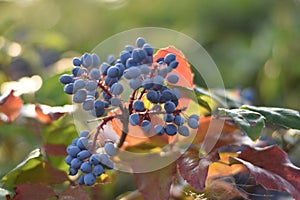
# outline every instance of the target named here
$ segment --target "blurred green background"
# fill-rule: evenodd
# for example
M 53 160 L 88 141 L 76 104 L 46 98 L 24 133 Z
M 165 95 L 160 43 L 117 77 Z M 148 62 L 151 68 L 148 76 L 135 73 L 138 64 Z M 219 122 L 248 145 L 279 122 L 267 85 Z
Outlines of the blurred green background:
M 232 89 L 252 88 L 256 94 L 255 105 L 262 105 L 287 107 L 300 110 L 300 1 L 286 0 L 189 0 L 182 1 L 178 0 L 76 0 L 20 0 L 18 1 L 0 1 L 0 85 L 5 82 L 19 79 L 24 76 L 39 75 L 45 80 L 71 66 L 70 59 L 63 63 L 64 60 L 91 50 L 100 42 L 115 34 L 129 29 L 148 26 L 169 28 L 183 33 L 195 39 L 205 48 L 217 65 L 222 75 L 226 88 Z M 31 129 L 13 128 L 8 125 L 0 125 L 0 176 L 5 173 L 24 157 L 33 147 L 39 145 L 38 130 L 33 135 Z M 55 78 L 51 84 L 45 85 L 43 90 L 33 95 L 24 96 L 24 102 L 29 103 L 42 103 L 54 106 L 61 106 L 70 101 L 65 97 L 61 97 L 62 93 L 56 92 L 62 88 Z

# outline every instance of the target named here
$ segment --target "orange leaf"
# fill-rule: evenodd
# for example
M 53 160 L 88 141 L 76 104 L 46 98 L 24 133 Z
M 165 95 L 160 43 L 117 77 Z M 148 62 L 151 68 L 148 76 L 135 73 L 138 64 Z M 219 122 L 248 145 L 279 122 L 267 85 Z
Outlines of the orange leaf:
M 172 53 L 176 55 L 176 61 L 180 62 L 179 63 L 177 68 L 172 71 L 179 76 L 179 80 L 177 84 L 173 84 L 175 85 L 185 87 L 192 89 L 194 88 L 193 80 L 194 76 L 190 68 L 190 66 L 186 59 L 184 55 L 181 51 L 177 49 L 173 46 L 169 46 L 169 47 L 158 50 L 158 51 L 154 56 L 154 60 L 156 60 L 159 58 L 164 58 L 166 54 Z
M 11 122 L 13 121 L 19 116 L 21 108 L 23 104 L 22 99 L 19 97 L 14 95 L 15 90 L 11 90 L 9 94 L 5 96 L 1 96 L 0 99 L 0 115 L 1 113 L 5 115 L 5 119 L 7 116 L 7 120 L 3 120 L 0 116 L 0 122 L 4 121 L 7 122 Z
M 40 105 L 38 104 L 35 105 L 35 110 L 37 115 L 36 117 L 40 122 L 45 123 L 50 123 L 55 120 L 59 119 L 61 117 L 66 113 L 62 112 L 50 112 L 46 114 L 43 111 Z

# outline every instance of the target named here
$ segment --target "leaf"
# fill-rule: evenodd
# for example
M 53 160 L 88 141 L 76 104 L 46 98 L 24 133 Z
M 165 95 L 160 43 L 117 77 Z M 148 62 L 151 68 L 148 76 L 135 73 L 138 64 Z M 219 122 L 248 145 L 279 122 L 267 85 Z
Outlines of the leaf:
M 5 122 L 12 122 L 19 116 L 21 108 L 23 103 L 21 98 L 17 96 L 14 95 L 14 90 L 11 90 L 9 94 L 7 95 L 2 95 L 0 98 L 0 118 L 0 123 L 4 121 Z M 1 115 L 5 115 L 3 116 L 1 116 Z
M 219 159 L 218 153 L 216 151 L 212 152 L 201 158 L 199 156 L 199 150 L 195 148 L 191 148 L 185 152 L 177 161 L 180 174 L 191 186 L 198 190 L 203 191 L 205 187 L 205 184 L 208 172 L 208 169 L 210 165 L 211 164 Z
M 15 181 L 16 181 L 18 175 L 23 171 L 29 170 L 36 167 L 37 166 L 42 162 L 42 155 L 40 149 L 35 149 L 30 153 L 28 157 L 15 168 L 12 170 L 1 179 L 0 182 L 1 187 L 6 188 L 4 189 L 12 190 L 15 185 Z
M 47 143 L 49 144 L 45 144 L 42 148 L 47 155 L 54 156 L 67 156 L 66 149 L 66 145 L 60 144 L 51 144 Z
M 35 107 L 36 117 L 40 122 L 45 123 L 51 123 L 53 121 L 58 119 L 63 116 L 66 112 L 67 111 L 61 112 L 54 112 L 50 109 L 49 108 L 47 114 L 38 103 L 37 105 L 36 103 Z
M 78 200 L 76 199 L 85 200 L 89 200 L 89 198 L 87 194 L 81 187 L 77 186 L 69 186 L 66 188 L 58 195 L 60 200 Z
M 138 189 L 142 194 L 145 200 L 150 200 L 157 199 L 166 200 L 170 198 L 170 189 L 172 182 L 174 178 L 173 176 L 176 174 L 176 163 L 173 163 L 169 165 L 156 171 L 153 171 L 145 173 L 134 173 L 133 175 L 135 179 L 137 186 Z
M 172 85 L 180 86 L 192 89 L 194 88 L 194 82 L 193 84 L 194 75 L 191 70 L 190 65 L 186 59 L 184 55 L 181 51 L 177 49 L 173 46 L 168 46 L 170 47 L 159 49 L 157 52 L 154 56 L 154 60 L 156 60 L 159 58 L 164 58 L 166 54 L 172 53 L 176 55 L 176 61 L 180 62 L 179 63 L 177 68 L 173 70 L 179 77 L 179 79 L 178 83 Z
M 287 192 L 291 194 L 295 199 L 300 199 L 300 169 L 291 163 L 288 157 L 287 153 L 282 150 L 277 146 L 269 146 L 264 148 L 248 148 L 241 153 L 237 158 L 232 158 L 231 163 L 233 164 L 237 163 L 241 163 L 246 166 L 251 174 L 256 180 L 259 183 L 267 189 L 277 190 Z
M 13 198 L 13 200 L 21 200 L 25 199 L 36 200 L 44 200 L 57 197 L 55 191 L 47 185 L 38 183 L 23 183 L 25 184 L 18 185 L 15 190 L 16 192 L 16 194 Z
M 241 129 L 242 130 L 247 133 L 250 138 L 254 140 L 258 138 L 260 135 L 264 126 L 265 126 L 265 121 L 264 123 L 265 118 L 259 113 L 252 111 L 245 110 L 239 109 L 229 109 L 219 108 L 219 109 L 221 112 L 226 114 L 234 120 Z
M 283 128 L 300 129 L 300 116 L 299 111 L 294 110 L 290 109 L 281 108 L 267 107 L 258 107 L 246 105 L 244 105 L 240 108 L 243 109 L 253 111 L 259 113 L 265 117 L 267 122 L 269 122 L 276 125 L 282 126 Z

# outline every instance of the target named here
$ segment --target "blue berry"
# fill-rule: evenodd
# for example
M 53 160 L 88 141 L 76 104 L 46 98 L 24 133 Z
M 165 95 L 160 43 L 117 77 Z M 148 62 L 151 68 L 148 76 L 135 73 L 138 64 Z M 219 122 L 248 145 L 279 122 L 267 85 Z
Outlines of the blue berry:
M 76 146 L 77 144 L 77 140 L 78 142 L 79 138 L 75 138 L 74 140 L 73 138 L 71 145 Z
M 76 66 L 80 66 L 82 64 L 80 59 L 76 57 L 74 58 L 73 59 L 73 65 Z
M 119 68 L 115 66 L 113 66 L 109 68 L 107 72 L 107 76 L 111 77 L 112 78 L 118 77 L 119 75 Z
M 79 137 L 87 137 L 89 135 L 89 131 L 88 130 L 84 130 L 79 133 Z
M 136 113 L 132 114 L 129 116 L 129 123 L 134 126 L 138 125 L 140 121 L 140 118 L 138 114 Z
M 142 82 L 140 79 L 132 79 L 129 81 L 129 85 L 132 90 L 135 90 L 139 88 L 140 86 L 141 88 Z
M 134 47 L 131 45 L 126 45 L 124 49 L 126 49 L 124 50 L 130 53 L 134 50 Z
M 92 68 L 94 69 L 91 69 L 89 75 L 92 79 L 96 80 L 100 80 L 101 73 L 100 75 L 100 70 L 96 68 Z
M 183 125 L 185 121 L 183 117 L 179 115 L 177 115 L 174 119 L 174 123 L 179 126 Z
M 150 78 L 146 78 L 142 83 L 142 87 L 145 89 L 149 89 L 153 86 L 153 82 Z
M 89 186 L 93 185 L 94 183 L 95 185 L 96 180 L 96 176 L 92 173 L 88 173 L 84 175 L 84 183 Z
M 74 91 L 76 91 L 85 87 L 86 83 L 85 80 L 81 79 L 77 79 L 74 83 Z
M 84 137 L 80 137 L 77 142 L 77 146 L 82 150 L 86 150 L 88 146 L 88 138 Z
M 183 126 L 179 126 L 178 129 L 178 133 L 183 136 L 189 136 L 189 130 L 187 126 L 181 125 Z
M 89 159 L 89 162 L 92 164 L 96 165 L 100 163 L 99 160 L 100 160 L 99 155 L 100 154 L 92 154 Z
M 108 63 L 102 63 L 100 66 L 100 73 L 101 71 L 102 75 L 106 76 L 104 75 L 107 75 L 107 72 L 110 66 Z
M 156 125 L 154 128 L 154 133 L 158 135 L 163 135 L 165 131 L 164 127 L 161 125 Z
M 91 66 L 95 67 L 99 66 L 100 62 L 100 59 L 98 55 L 94 53 L 91 54 L 92 60 Z
M 161 67 L 158 71 L 158 75 L 163 76 L 161 77 L 166 77 L 166 76 L 169 72 L 168 67 L 166 66 Z
M 176 107 L 174 103 L 170 101 L 168 101 L 164 104 L 164 108 L 167 113 L 172 113 L 175 109 Z
M 127 59 L 131 57 L 130 53 L 128 52 L 130 51 L 122 51 L 120 54 L 120 59 L 123 64 L 126 64 Z
M 70 83 L 64 86 L 64 92 L 67 94 L 72 95 L 73 94 L 74 84 L 72 83 Z
M 154 52 L 154 51 L 153 47 L 149 44 L 147 44 L 147 43 L 143 45 L 143 49 L 146 51 L 148 56 L 152 56 Z
M 168 82 L 172 84 L 176 84 L 179 80 L 179 77 L 175 74 L 170 74 L 167 78 Z
M 193 118 L 197 120 L 198 122 L 200 118 L 199 115 L 195 114 L 193 114 L 188 118 Z
M 143 46 L 146 42 L 146 40 L 142 37 L 138 37 L 136 41 L 136 45 L 138 48 L 142 48 Z
M 71 163 L 72 159 L 73 159 L 75 158 L 70 155 L 67 155 L 65 159 L 66 164 L 71 165 Z
M 109 77 L 108 75 L 105 79 L 105 84 L 110 87 L 113 85 L 113 84 L 118 82 L 118 78 L 117 77 L 113 78 Z
M 107 61 L 109 64 L 113 64 L 114 63 L 116 59 L 114 55 L 112 54 L 110 54 L 107 59 Z
M 71 165 L 70 164 L 71 168 L 78 169 L 79 169 L 82 163 L 83 162 L 79 159 L 78 158 L 74 158 L 73 160 L 72 158 Z
M 67 152 L 70 156 L 75 157 L 76 157 L 79 152 L 81 151 L 79 147 L 78 146 L 70 145 L 67 147 L 66 153 Z
M 173 53 L 171 53 L 167 54 L 164 58 L 164 62 L 168 64 L 168 65 L 173 61 L 177 58 L 176 57 Z
M 197 129 L 199 125 L 199 122 L 194 118 L 189 118 L 187 122 L 189 127 L 193 129 Z
M 151 122 L 148 120 L 143 120 L 141 124 L 141 129 L 145 132 L 149 132 L 151 130 L 152 126 Z
M 78 173 L 78 169 L 76 168 L 70 167 L 69 170 L 69 175 L 73 176 L 77 174 Z
M 84 183 L 84 175 L 81 175 L 78 179 L 77 181 L 79 185 L 83 185 Z
M 59 81 L 63 84 L 68 84 L 73 82 L 73 76 L 72 76 L 65 74 L 61 76 L 60 75 Z
M 169 113 L 165 114 L 164 113 L 164 118 L 163 118 L 165 122 L 172 122 L 174 119 L 174 115 Z
M 85 173 L 90 173 L 92 170 L 92 165 L 88 162 L 83 162 L 80 168 L 81 171 Z
M 177 132 L 177 127 L 173 124 L 167 124 L 165 127 L 165 131 L 167 135 L 172 136 L 176 134 Z
M 92 58 L 91 54 L 87 53 L 83 54 L 83 56 L 81 57 L 81 61 L 82 65 L 83 66 L 87 68 L 92 65 Z
M 106 144 L 105 142 L 104 149 L 107 155 L 111 156 L 115 155 L 116 151 L 116 149 L 113 143 L 109 142 L 107 142 Z
M 123 86 L 119 83 L 114 83 L 111 87 L 110 92 L 115 95 L 120 95 L 124 90 Z
M 74 77 L 77 77 L 78 73 L 78 71 L 82 68 L 78 67 L 75 67 L 72 69 L 72 73 Z
M 138 112 L 144 111 L 145 109 L 143 101 L 139 100 L 136 100 L 133 104 L 134 111 L 135 110 Z
M 107 155 L 105 154 L 100 154 L 99 157 L 99 163 L 104 164 L 102 165 L 106 165 L 109 161 L 109 159 Z
M 82 104 L 82 108 L 87 111 L 89 111 L 93 109 L 94 107 L 94 100 L 92 99 L 89 99 L 85 100 Z
M 137 67 L 133 67 L 135 66 L 131 67 L 125 70 L 123 75 L 125 75 L 123 76 L 127 79 L 134 79 L 141 75 L 141 70 Z
M 98 83 L 94 81 L 89 81 L 87 82 L 86 83 L 85 88 L 89 91 L 93 91 L 97 89 L 98 87 Z
M 73 96 L 73 102 L 76 103 L 82 103 L 86 100 L 87 94 L 87 92 L 86 91 L 81 89 L 81 90 L 76 91 L 74 95 Z
M 88 158 L 88 156 L 89 158 L 91 154 L 90 154 L 88 150 L 84 150 L 80 151 L 77 155 L 77 158 L 81 160 L 84 160 Z
M 163 91 L 162 90 L 161 95 L 159 101 L 160 103 L 164 103 L 168 101 L 171 101 L 172 99 L 173 93 L 168 89 L 167 89 Z
M 152 103 L 158 103 L 159 101 L 159 97 L 160 97 L 157 91 L 151 90 L 149 90 L 146 95 L 146 98 Z
M 141 73 L 147 75 L 151 72 L 151 69 L 148 65 L 144 64 L 140 66 Z
M 169 65 L 170 68 L 173 69 L 177 68 L 177 67 L 179 63 L 176 61 L 172 61 Z
M 126 68 L 129 68 L 137 65 L 137 63 L 132 59 L 134 58 L 128 58 L 126 62 Z
M 96 176 L 100 176 L 104 171 L 104 169 L 102 165 L 100 164 L 98 164 L 94 166 L 94 175 Z

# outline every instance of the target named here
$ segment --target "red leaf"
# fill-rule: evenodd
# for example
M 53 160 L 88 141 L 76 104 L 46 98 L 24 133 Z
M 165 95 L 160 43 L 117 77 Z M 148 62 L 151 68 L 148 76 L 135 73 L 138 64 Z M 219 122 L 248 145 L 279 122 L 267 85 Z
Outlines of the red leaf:
M 43 111 L 40 105 L 38 104 L 36 104 L 35 106 L 35 110 L 37 115 L 36 119 L 37 118 L 40 122 L 45 123 L 50 123 L 55 120 L 59 119 L 61 117 L 66 113 L 64 112 L 51 112 L 51 111 L 48 113 L 47 114 L 43 112 Z
M 16 184 L 21 184 L 25 183 L 29 181 L 32 183 L 37 183 L 54 184 L 58 184 L 62 183 L 67 180 L 68 180 L 67 174 L 65 172 L 53 167 L 49 162 L 43 162 L 34 168 L 27 170 L 23 171 L 18 175 L 16 180 Z
M 194 75 L 191 70 L 190 67 L 190 66 L 184 55 L 181 51 L 177 49 L 173 46 L 169 46 L 169 47 L 158 50 L 158 51 L 154 56 L 154 60 L 156 60 L 159 58 L 164 58 L 166 54 L 172 53 L 176 55 L 176 61 L 180 62 L 179 63 L 176 69 L 172 70 L 179 76 L 179 80 L 177 84 L 173 84 L 175 85 L 185 87 L 192 89 L 194 88 L 194 84 L 193 81 Z
M 34 200 L 44 200 L 49 199 L 51 198 L 56 199 L 56 194 L 53 189 L 49 187 L 46 185 L 38 183 L 24 183 L 26 184 L 17 185 L 15 189 L 16 193 L 16 194 L 13 198 L 13 200 L 23 200 L 27 199 Z
M 59 195 L 59 199 L 62 200 L 74 200 L 78 199 L 83 200 L 89 200 L 89 198 L 86 192 L 78 186 L 70 186 L 68 187 L 62 191 Z
M 288 192 L 296 199 L 300 199 L 300 169 L 291 163 L 289 159 L 287 154 L 277 146 L 271 146 L 263 148 L 248 148 L 239 155 L 238 158 L 232 158 L 235 160 L 245 165 L 248 169 L 257 182 L 264 186 L 266 189 L 270 189 Z
M 45 144 L 43 147 L 43 149 L 47 155 L 56 156 L 65 156 L 67 155 L 66 150 L 66 146 L 62 144 Z
M 173 177 L 176 173 L 176 163 L 173 163 L 168 166 L 164 168 L 160 169 L 156 171 L 145 173 L 135 173 L 133 174 L 139 191 L 141 192 L 145 200 L 150 200 L 159 199 L 163 200 L 171 198 L 170 197 L 170 189 L 173 179 Z
M 22 99 L 19 97 L 14 95 L 14 90 L 11 90 L 11 91 L 8 95 L 0 97 L 0 113 L 4 114 L 6 119 L 8 120 L 3 120 L 0 114 L 0 122 L 4 121 L 8 122 L 12 122 L 13 121 L 19 116 L 21 108 L 23 104 Z
M 217 152 L 216 151 L 212 152 L 205 156 L 201 158 L 199 156 L 199 150 L 197 149 L 188 149 L 178 160 L 178 166 L 180 173 L 185 180 L 193 187 L 198 190 L 203 191 L 205 184 L 208 172 L 209 166 L 214 162 L 219 160 L 219 157 Z

